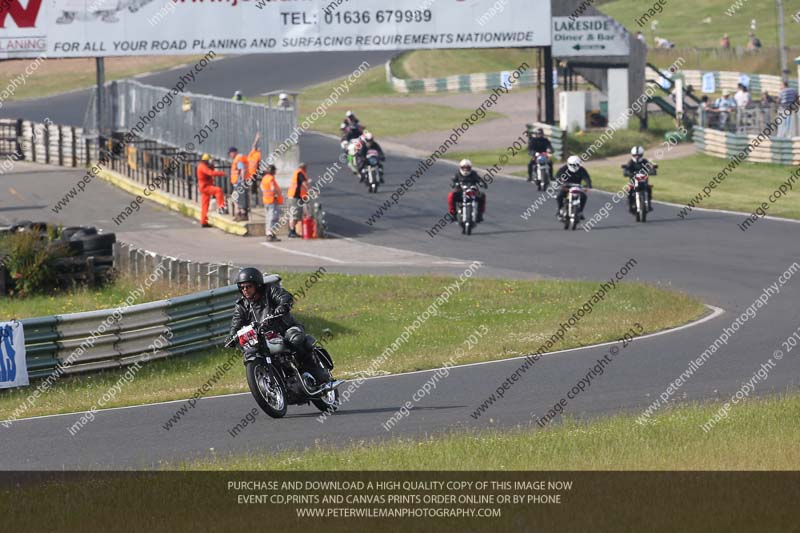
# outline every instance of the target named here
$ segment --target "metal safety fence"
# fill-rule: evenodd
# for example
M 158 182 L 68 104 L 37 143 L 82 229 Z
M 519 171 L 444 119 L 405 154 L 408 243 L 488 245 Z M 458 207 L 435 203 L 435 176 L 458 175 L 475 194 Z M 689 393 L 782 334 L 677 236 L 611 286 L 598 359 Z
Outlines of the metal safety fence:
M 120 80 L 107 83 L 104 87 L 101 105 L 101 134 L 133 132 L 139 137 L 180 149 L 192 146 L 197 153 L 207 152 L 217 159 L 228 159 L 228 147 L 235 146 L 245 155 L 251 147 L 255 134 L 260 132 L 262 140 L 260 150 L 265 158 L 291 135 L 297 125 L 297 111 L 295 106 L 268 107 L 264 105 L 187 92 L 174 96 L 166 88 L 143 84 L 134 80 Z M 97 134 L 97 90 L 95 87 L 84 120 L 84 130 Z M 281 168 L 295 168 L 299 160 L 298 147 L 294 146 L 274 163 Z
M 229 284 L 239 267 L 229 265 L 186 261 L 138 249 L 130 245 L 116 243 L 114 250 L 114 267 L 122 272 L 138 273 L 140 277 L 164 268 L 163 280 L 171 285 L 193 288 L 213 287 L 193 294 L 152 302 L 96 311 L 24 319 L 20 321 L 24 328 L 27 366 L 30 378 L 41 378 L 55 374 L 73 374 L 123 366 L 158 359 L 188 354 L 221 345 L 230 325 L 231 314 L 238 295 L 237 286 Z M 265 281 L 280 279 L 270 275 Z

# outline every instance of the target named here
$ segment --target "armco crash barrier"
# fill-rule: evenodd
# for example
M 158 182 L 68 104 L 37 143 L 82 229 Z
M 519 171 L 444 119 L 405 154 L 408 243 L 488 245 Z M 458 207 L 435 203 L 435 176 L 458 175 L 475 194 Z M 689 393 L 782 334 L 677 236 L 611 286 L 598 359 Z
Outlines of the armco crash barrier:
M 45 377 L 53 372 L 59 364 L 63 365 L 63 374 L 72 374 L 107 368 L 120 367 L 137 362 L 181 355 L 221 345 L 229 326 L 232 310 L 238 293 L 235 284 L 224 287 L 159 301 L 113 309 L 27 319 L 21 321 L 24 328 L 28 370 L 31 378 Z M 151 345 L 159 338 L 160 349 L 154 350 Z

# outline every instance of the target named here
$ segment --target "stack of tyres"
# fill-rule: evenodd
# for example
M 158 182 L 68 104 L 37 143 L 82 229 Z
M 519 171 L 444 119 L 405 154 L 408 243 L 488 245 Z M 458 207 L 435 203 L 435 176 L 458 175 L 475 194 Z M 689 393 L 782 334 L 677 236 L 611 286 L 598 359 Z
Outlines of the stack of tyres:
M 99 233 L 95 227 L 79 227 L 67 227 L 62 230 L 61 239 L 68 247 L 72 255 L 81 263 L 86 265 L 86 271 L 91 267 L 92 273 L 86 272 L 88 280 L 102 281 L 107 279 L 111 276 L 113 264 L 113 245 L 116 241 L 116 235 L 112 233 Z

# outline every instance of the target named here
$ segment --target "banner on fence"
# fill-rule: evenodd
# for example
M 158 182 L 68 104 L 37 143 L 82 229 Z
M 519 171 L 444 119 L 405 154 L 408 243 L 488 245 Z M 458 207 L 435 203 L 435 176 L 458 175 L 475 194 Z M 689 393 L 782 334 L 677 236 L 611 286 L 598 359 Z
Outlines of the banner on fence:
M 23 326 L 18 320 L 11 322 L 0 322 L 0 389 L 24 386 L 29 384 L 26 361 L 26 357 Z
M 200 54 L 212 50 L 220 54 L 240 54 L 319 51 L 396 50 L 427 48 L 495 48 L 549 46 L 551 42 L 551 0 L 487 0 L 420 2 L 401 0 L 307 0 L 290 2 L 270 0 L 187 1 L 167 0 L 69 0 L 44 2 L 40 0 L 3 0 L 9 7 L 0 11 L 0 58 L 38 57 L 77 57 Z

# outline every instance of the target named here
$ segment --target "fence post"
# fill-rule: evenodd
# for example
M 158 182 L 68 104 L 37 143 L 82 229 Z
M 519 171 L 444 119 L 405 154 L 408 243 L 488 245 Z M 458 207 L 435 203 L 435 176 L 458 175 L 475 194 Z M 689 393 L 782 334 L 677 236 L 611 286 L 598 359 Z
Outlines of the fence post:
M 169 258 L 169 277 L 168 281 L 170 289 L 179 285 L 178 274 L 179 276 L 179 260 L 174 258 Z
M 58 166 L 64 166 L 64 158 L 63 141 L 63 137 L 62 126 L 57 126 L 58 136 Z
M 199 287 L 198 281 L 200 269 L 199 268 L 199 264 L 194 262 L 189 261 L 188 264 L 188 275 L 187 279 L 188 287 L 192 289 Z
M 189 261 L 181 260 L 178 264 L 178 279 L 180 286 L 189 287 Z
M 228 281 L 230 274 L 229 269 L 229 265 L 224 264 L 222 265 L 218 265 L 217 287 L 223 287 L 228 285 Z
M 49 128 L 45 127 L 44 130 L 44 138 L 45 160 L 46 165 L 51 163 L 50 156 L 50 135 Z

